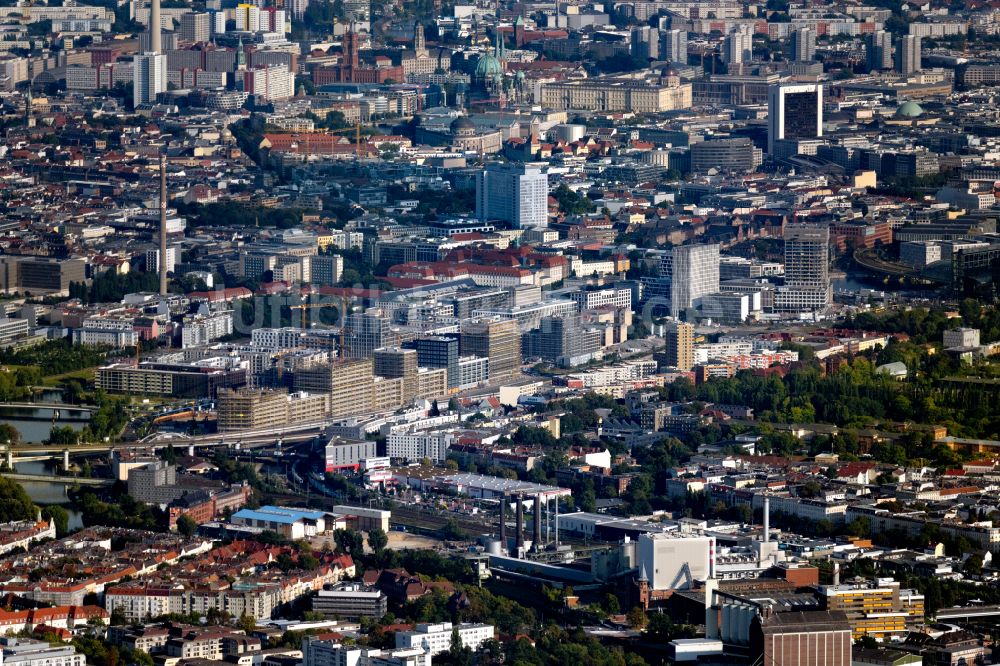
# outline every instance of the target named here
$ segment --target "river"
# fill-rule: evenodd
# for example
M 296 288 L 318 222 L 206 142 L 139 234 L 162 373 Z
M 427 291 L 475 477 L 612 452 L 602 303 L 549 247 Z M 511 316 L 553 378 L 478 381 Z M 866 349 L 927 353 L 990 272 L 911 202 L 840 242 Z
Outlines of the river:
M 87 424 L 89 419 L 89 412 L 61 410 L 57 420 L 52 420 L 54 408 L 44 407 L 0 407 L 0 421 L 7 423 L 15 427 L 21 435 L 21 441 L 25 443 L 40 443 L 47 440 L 51 431 L 54 426 L 68 426 L 78 431 L 83 429 Z
M 33 501 L 40 505 L 53 504 L 62 504 L 70 516 L 68 526 L 71 531 L 83 527 L 81 513 L 69 506 L 69 499 L 66 493 L 68 486 L 64 484 L 35 481 L 21 481 L 19 482 Z M 15 462 L 15 472 L 37 475 L 54 475 L 54 469 L 47 467 L 45 461 L 25 461 L 23 462 Z

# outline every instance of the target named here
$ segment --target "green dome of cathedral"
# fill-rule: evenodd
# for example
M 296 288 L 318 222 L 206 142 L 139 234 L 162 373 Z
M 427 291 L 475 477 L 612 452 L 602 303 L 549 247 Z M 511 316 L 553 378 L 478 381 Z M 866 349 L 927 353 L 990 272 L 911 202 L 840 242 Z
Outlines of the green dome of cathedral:
M 498 58 L 491 54 L 487 53 L 480 58 L 476 66 L 475 75 L 477 79 L 484 80 L 491 79 L 497 77 L 502 76 L 502 66 Z

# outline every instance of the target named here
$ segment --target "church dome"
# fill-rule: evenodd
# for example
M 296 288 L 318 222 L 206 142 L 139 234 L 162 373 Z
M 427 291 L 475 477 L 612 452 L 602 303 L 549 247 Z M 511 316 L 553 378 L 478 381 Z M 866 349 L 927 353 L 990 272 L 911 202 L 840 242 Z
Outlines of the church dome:
M 900 118 L 916 118 L 923 115 L 924 111 L 920 105 L 912 101 L 906 101 L 897 108 L 894 115 Z
M 502 66 L 498 58 L 488 53 L 480 57 L 476 67 L 475 74 L 476 78 L 483 81 L 496 78 L 502 75 Z
M 466 116 L 460 116 L 451 122 L 449 127 L 450 131 L 453 136 L 471 136 L 475 134 L 476 130 L 475 124 Z

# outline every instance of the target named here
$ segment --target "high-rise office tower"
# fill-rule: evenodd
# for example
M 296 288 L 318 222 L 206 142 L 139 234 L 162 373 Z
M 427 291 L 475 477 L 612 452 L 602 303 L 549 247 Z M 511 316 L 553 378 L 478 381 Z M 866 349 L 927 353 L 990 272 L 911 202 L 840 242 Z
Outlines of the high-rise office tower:
M 548 222 L 548 177 L 539 167 L 521 164 L 491 164 L 477 174 L 476 189 L 476 214 L 478 219 L 483 221 L 494 220 L 507 222 L 518 228 L 546 227 Z
M 418 362 L 421 367 L 442 368 L 447 369 L 447 376 L 448 388 L 457 388 L 460 384 L 460 374 L 459 361 L 460 345 L 458 336 L 429 336 L 412 340 L 406 346 L 413 348 L 417 351 Z
M 890 33 L 883 31 L 877 31 L 866 36 L 866 69 L 869 73 L 881 70 L 887 70 L 892 68 L 892 37 Z
M 519 375 L 521 370 L 521 335 L 518 323 L 513 320 L 487 319 L 476 319 L 463 322 L 460 340 L 460 353 L 464 356 L 471 355 L 489 358 L 489 378 L 501 378 Z
M 687 48 L 688 34 L 686 30 L 674 29 L 661 31 L 661 47 L 660 51 L 662 59 L 683 64 L 687 64 L 688 60 L 688 53 Z
M 792 140 L 814 139 L 822 136 L 823 116 L 823 84 L 775 84 L 769 87 L 768 106 L 768 153 L 774 154 L 776 142 L 787 139 Z
M 896 57 L 896 68 L 898 72 L 904 75 L 908 75 L 920 71 L 922 67 L 921 58 L 921 37 L 916 35 L 905 35 L 900 38 L 897 44 Z
M 748 26 L 741 26 L 726 36 L 724 41 L 723 56 L 723 60 L 726 65 L 737 65 L 752 61 L 753 38 L 752 29 Z
M 660 34 L 658 29 L 650 26 L 637 27 L 631 31 L 631 54 L 636 57 L 643 59 L 649 59 L 656 60 L 660 58 L 659 50 L 660 40 Z
M 694 306 L 705 296 L 719 291 L 719 244 L 696 244 L 672 247 L 671 290 L 671 314 L 675 317 L 680 317 L 685 311 Z
M 694 366 L 694 326 L 688 323 L 680 322 L 675 322 L 667 325 L 665 337 L 665 356 L 667 365 L 683 371 L 688 371 Z
M 346 317 L 344 346 L 346 347 L 344 357 L 360 359 L 371 358 L 375 349 L 388 346 L 394 342 L 390 337 L 391 322 L 384 312 L 377 308 L 370 308 L 364 312 L 352 313 Z
M 157 95 L 167 90 L 167 59 L 162 49 L 160 0 L 151 0 L 151 7 L 149 19 L 149 51 L 135 55 L 133 63 L 133 102 L 136 107 L 156 101 Z
M 829 227 L 818 224 L 791 224 L 785 227 L 784 235 L 785 247 L 785 286 L 775 294 L 775 308 L 784 311 L 793 311 L 820 310 L 830 305 L 832 297 L 829 270 L 829 244 L 830 236 Z
M 525 334 L 522 339 L 524 358 L 540 358 L 564 367 L 569 367 L 585 363 L 594 358 L 601 348 L 600 335 L 596 329 L 585 329 L 578 314 L 544 317 L 540 319 L 539 327 Z
M 816 44 L 816 34 L 814 30 L 809 28 L 799 28 L 790 35 L 790 59 L 794 61 L 802 62 L 813 61 L 815 58 Z
M 191 43 L 201 43 L 210 41 L 211 35 L 211 15 L 203 12 L 189 12 L 181 16 L 180 35 L 182 40 Z

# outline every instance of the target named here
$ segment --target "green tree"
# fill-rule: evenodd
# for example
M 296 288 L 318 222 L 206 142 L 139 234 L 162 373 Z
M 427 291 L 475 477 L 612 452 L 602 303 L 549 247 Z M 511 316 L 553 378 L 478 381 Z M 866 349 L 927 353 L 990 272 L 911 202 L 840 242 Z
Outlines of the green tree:
M 247 635 L 251 635 L 257 628 L 257 623 L 256 619 L 248 615 L 242 615 L 237 621 L 237 626 L 244 631 Z
M 368 546 L 376 555 L 380 555 L 388 544 L 388 536 L 381 528 L 376 528 L 368 532 Z
M 628 613 L 626 618 L 629 626 L 635 629 L 641 630 L 645 628 L 647 624 L 647 617 L 645 612 L 639 607 L 635 605 Z
M 578 194 L 563 183 L 552 192 L 552 196 L 558 201 L 560 211 L 570 215 L 576 215 L 592 213 L 597 209 L 595 205 L 587 196 Z
M 42 513 L 42 517 L 53 522 L 56 530 L 57 538 L 62 538 L 68 533 L 69 515 L 67 511 L 62 507 L 58 505 L 49 505 L 43 508 Z
M 75 444 L 79 441 L 80 434 L 70 426 L 56 426 L 51 429 L 47 442 L 52 445 L 61 446 Z
M 197 533 L 198 525 L 194 519 L 187 514 L 182 514 L 177 521 L 177 529 L 179 533 L 185 536 L 192 536 Z
M 339 529 L 334 532 L 334 540 L 337 552 L 350 554 L 353 556 L 362 556 L 364 549 L 364 540 L 362 535 L 355 530 L 345 529 Z
M 0 523 L 28 520 L 34 520 L 36 516 L 36 507 L 22 486 L 16 482 L 4 477 L 0 477 Z
M 15 446 L 21 442 L 21 435 L 17 428 L 10 424 L 6 423 L 0 423 L 0 444 Z

